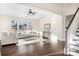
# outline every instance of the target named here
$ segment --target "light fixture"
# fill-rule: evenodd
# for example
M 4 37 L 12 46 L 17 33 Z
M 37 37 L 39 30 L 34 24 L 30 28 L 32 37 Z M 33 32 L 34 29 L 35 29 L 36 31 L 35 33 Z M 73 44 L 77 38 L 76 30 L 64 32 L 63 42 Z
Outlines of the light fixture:
M 27 15 L 34 15 L 38 13 L 31 10 L 33 9 L 29 9 L 29 12 L 28 10 Z M 25 13 L 26 13 L 26 12 L 25 11 Z

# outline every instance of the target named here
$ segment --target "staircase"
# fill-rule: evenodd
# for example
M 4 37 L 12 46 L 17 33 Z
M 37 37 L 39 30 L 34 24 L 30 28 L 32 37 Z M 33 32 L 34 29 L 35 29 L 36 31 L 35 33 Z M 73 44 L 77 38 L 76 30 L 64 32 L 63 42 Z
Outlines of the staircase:
M 78 55 L 79 57 L 79 27 L 78 27 L 75 32 L 74 37 L 75 38 L 71 39 L 69 45 L 70 43 L 70 48 L 69 51 L 71 52 L 68 52 L 72 55 L 76 55 L 77 56 Z
M 65 53 L 66 54 L 68 55 L 79 56 L 79 8 L 78 8 L 75 13 L 71 21 L 66 29 L 66 40 Z

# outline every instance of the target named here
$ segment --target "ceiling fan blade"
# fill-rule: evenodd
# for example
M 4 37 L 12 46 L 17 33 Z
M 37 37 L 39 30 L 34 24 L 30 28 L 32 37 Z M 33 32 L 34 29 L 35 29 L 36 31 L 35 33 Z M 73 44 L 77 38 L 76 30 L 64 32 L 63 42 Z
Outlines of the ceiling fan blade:
M 32 12 L 33 16 L 34 15 L 38 12 Z
M 26 15 L 30 15 L 30 14 L 34 15 L 38 12 L 33 12 L 32 9 L 29 9 L 28 14 Z M 26 13 L 26 12 L 25 11 L 25 13 Z
M 35 14 L 38 12 L 33 12 Z
M 32 15 L 35 15 L 33 12 Z
M 29 15 L 29 14 L 30 13 L 26 14 Z

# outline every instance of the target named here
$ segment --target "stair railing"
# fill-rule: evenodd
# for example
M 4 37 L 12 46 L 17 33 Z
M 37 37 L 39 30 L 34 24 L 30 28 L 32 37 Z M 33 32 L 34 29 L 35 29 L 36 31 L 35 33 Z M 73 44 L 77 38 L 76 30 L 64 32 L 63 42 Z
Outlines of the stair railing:
M 67 33 L 75 17 L 79 10 L 79 8 L 78 8 L 72 18 L 68 26 L 67 28 L 66 26 L 66 38 L 65 47 L 65 51 L 67 54 Z

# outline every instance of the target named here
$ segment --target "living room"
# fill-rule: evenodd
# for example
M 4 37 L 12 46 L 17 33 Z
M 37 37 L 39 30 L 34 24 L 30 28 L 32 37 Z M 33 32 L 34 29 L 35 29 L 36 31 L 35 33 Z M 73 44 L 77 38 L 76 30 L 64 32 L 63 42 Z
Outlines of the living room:
M 13 51 L 16 51 L 16 48 L 19 49 L 21 48 L 17 48 L 17 47 L 21 47 L 25 45 L 28 46 L 26 45 L 30 45 L 32 48 L 32 45 L 39 46 L 42 48 L 46 46 L 45 45 L 47 46 L 46 49 L 47 47 L 48 49 L 48 45 L 50 48 L 47 51 L 49 52 L 44 51 L 43 53 L 38 53 L 34 55 L 39 55 L 45 54 L 43 55 L 48 55 L 52 54 L 50 52 L 51 50 L 52 52 L 53 50 L 55 54 L 56 52 L 60 53 L 60 51 L 63 55 L 64 51 L 64 44 L 63 44 L 64 42 L 62 31 L 63 31 L 62 26 L 62 21 L 63 23 L 62 16 L 62 15 L 48 11 L 38 7 L 34 7 L 30 4 L 0 4 L 1 7 L 0 8 L 3 10 L 1 10 L 2 12 L 0 18 L 1 19 L 3 20 L 0 20 L 0 26 L 3 28 L 0 28 L 1 38 L 2 51 L 1 51 L 2 53 L 0 54 L 5 55 L 22 55 L 21 53 L 15 54 L 11 53 L 13 54 L 10 54 L 12 51 L 9 52 L 9 54 L 7 48 L 8 49 L 12 50 L 11 49 L 11 47 L 12 45 L 15 49 Z M 57 45 L 55 46 L 54 47 L 55 49 L 52 50 L 51 49 L 53 48 L 51 47 L 49 46 L 52 46 L 53 45 Z M 32 55 L 34 54 L 26 54 L 28 53 L 24 54 L 25 55 Z M 44 5 L 48 5 L 49 8 L 49 5 L 52 5 L 50 4 L 46 4 Z M 59 50 L 56 50 L 56 47 L 57 48 L 59 48 Z M 39 5 L 38 3 L 37 5 Z M 54 5 L 56 5 L 55 3 Z M 6 12 L 5 10 L 6 8 Z M 62 41 L 63 43 L 61 43 Z M 25 48 L 24 50 L 26 50 Z M 57 51 L 54 51 L 54 50 L 55 50 Z M 61 45 L 58 45 L 59 44 Z

